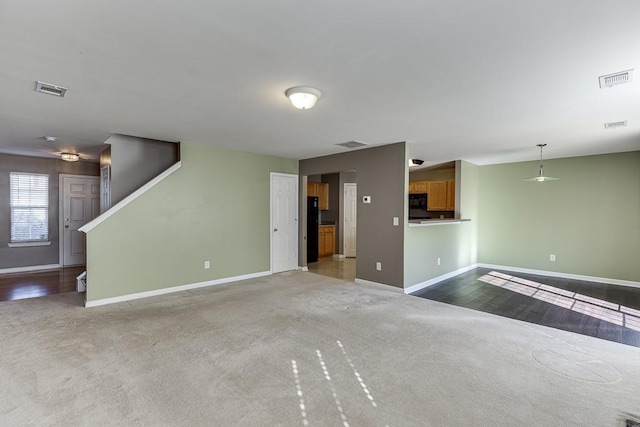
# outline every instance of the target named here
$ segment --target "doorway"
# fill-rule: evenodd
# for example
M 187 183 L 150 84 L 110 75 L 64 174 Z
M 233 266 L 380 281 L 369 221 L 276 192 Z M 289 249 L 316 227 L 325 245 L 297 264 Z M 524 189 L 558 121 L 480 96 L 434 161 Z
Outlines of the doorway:
M 60 214 L 59 219 L 60 263 L 62 267 L 78 265 L 84 265 L 86 261 L 86 235 L 77 230 L 100 214 L 100 178 L 91 176 L 61 174 L 59 179 L 60 197 Z
M 344 183 L 344 215 L 343 213 L 344 222 L 343 241 L 344 245 L 343 252 L 345 257 L 350 258 L 356 257 L 356 241 L 357 219 L 357 183 Z
M 275 273 L 297 269 L 298 263 L 298 175 L 271 173 L 270 180 L 271 220 L 271 272 Z

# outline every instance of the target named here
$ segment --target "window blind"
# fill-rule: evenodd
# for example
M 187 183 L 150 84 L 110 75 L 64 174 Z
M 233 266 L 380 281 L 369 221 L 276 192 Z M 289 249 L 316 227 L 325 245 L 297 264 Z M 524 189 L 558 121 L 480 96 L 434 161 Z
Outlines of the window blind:
M 48 240 L 48 221 L 49 177 L 45 174 L 35 174 L 15 172 L 10 172 L 10 197 L 11 219 L 11 242 L 37 241 Z

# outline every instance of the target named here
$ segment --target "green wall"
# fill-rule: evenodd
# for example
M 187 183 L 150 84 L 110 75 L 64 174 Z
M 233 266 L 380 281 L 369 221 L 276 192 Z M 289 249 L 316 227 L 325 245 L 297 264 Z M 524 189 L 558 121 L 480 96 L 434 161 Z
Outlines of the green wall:
M 537 162 L 528 162 L 480 167 L 480 211 L 479 262 L 485 263 L 640 282 L 640 152 L 612 154 L 551 160 L 544 162 L 546 174 L 562 178 L 558 181 L 539 183 L 522 181 L 527 177 L 537 174 Z M 549 261 L 549 254 L 556 254 L 556 262 Z
M 229 150 L 192 143 L 181 143 L 182 167 L 87 234 L 88 301 L 265 271 L 270 270 L 270 172 L 298 174 L 298 161 Z M 205 270 L 203 266 L 205 260 L 211 260 L 211 269 Z
M 470 163 L 462 161 L 458 163 L 459 174 L 456 178 L 460 200 L 460 217 L 472 221 L 463 223 L 414 227 L 406 226 L 404 248 L 404 287 L 406 288 L 475 264 L 477 260 L 478 224 L 479 176 L 479 167 Z M 437 266 L 437 258 L 441 258 L 441 264 Z

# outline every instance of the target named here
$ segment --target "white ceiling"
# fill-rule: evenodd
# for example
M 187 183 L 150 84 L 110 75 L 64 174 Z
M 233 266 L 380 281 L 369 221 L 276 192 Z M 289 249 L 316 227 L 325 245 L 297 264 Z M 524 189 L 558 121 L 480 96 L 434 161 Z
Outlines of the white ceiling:
M 100 1 L 0 0 L 0 152 L 46 156 L 65 150 L 77 150 L 86 157 L 96 156 L 108 136 L 115 133 L 173 141 L 192 141 L 299 159 L 346 151 L 334 144 L 356 139 L 372 145 L 409 141 L 412 156 L 425 159 L 425 166 L 456 159 L 485 164 L 537 159 L 537 143 L 547 143 L 545 158 L 640 150 L 640 1 L 540 0 L 380 1 L 364 0 L 178 1 L 172 0 Z M 323 97 L 311 111 L 295 110 L 284 95 L 286 88 L 305 84 L 322 89 Z M 603 90 L 598 87 L 598 76 L 628 69 L 637 69 L 635 82 Z M 63 99 L 34 92 L 36 79 L 69 87 Z M 605 131 L 603 122 L 629 120 L 626 128 Z M 60 138 L 53 144 L 44 141 L 45 134 Z

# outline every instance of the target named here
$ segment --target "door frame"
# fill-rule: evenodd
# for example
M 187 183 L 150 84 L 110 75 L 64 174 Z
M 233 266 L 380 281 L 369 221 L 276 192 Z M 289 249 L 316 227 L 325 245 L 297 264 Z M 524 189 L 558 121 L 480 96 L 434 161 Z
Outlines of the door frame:
M 60 267 L 65 267 L 64 262 L 64 240 L 63 236 L 64 230 L 64 178 L 85 178 L 98 179 L 99 182 L 99 176 L 88 175 L 66 174 L 59 174 L 58 187 L 58 191 L 59 195 L 58 199 L 59 235 L 58 233 L 59 245 L 59 263 Z
M 347 247 L 346 230 L 346 221 L 343 220 L 342 224 L 342 232 L 343 238 L 342 253 L 345 258 L 347 257 L 346 252 Z M 355 183 L 349 182 L 345 182 L 343 186 L 343 192 L 345 196 L 346 196 L 347 192 L 347 185 L 352 185 L 356 186 L 356 193 L 357 191 L 357 182 Z M 344 197 L 343 198 L 343 208 L 341 214 L 343 219 L 346 217 L 346 209 L 347 205 L 346 201 L 346 197 Z M 357 234 L 357 223 L 358 225 L 357 216 L 357 211 L 356 214 L 356 236 Z M 358 202 L 358 198 L 356 194 L 356 207 Z M 357 253 L 357 245 L 356 247 L 356 255 Z
M 275 177 L 282 177 L 291 178 L 295 180 L 294 199 L 295 203 L 294 210 L 294 219 L 297 223 L 295 229 L 295 245 L 297 257 L 296 262 L 296 268 L 299 268 L 299 234 L 299 175 L 297 174 L 291 174 L 274 172 L 270 172 L 269 187 L 269 213 L 270 223 L 269 233 L 270 263 L 269 270 L 273 275 L 273 256 L 274 252 L 273 243 L 273 206 L 274 202 L 273 179 Z

